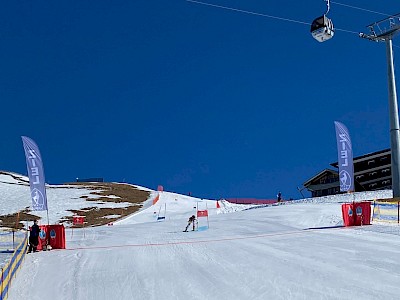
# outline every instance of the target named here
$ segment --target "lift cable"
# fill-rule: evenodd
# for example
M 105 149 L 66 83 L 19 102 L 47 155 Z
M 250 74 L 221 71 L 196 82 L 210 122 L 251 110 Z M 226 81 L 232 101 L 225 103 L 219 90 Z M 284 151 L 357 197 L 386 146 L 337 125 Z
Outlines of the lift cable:
M 297 20 L 293 19 L 285 18 L 271 15 L 255 12 L 239 9 L 215 4 L 203 2 L 195 0 L 185 0 L 185 1 L 197 4 L 213 7 L 232 11 L 244 13 L 263 17 L 275 19 L 283 21 L 291 22 L 306 25 L 311 27 L 311 23 Z M 359 35 L 359 32 L 352 31 L 343 29 L 335 28 L 336 31 L 340 31 L 354 34 Z
M 331 3 L 342 6 L 355 9 L 368 12 L 381 15 L 389 17 L 392 15 L 384 13 L 375 11 L 362 8 L 354 6 L 353 6 L 346 4 L 340 3 L 333 1 L 331 1 Z
M 246 10 L 219 5 L 205 2 L 194 0 L 184 0 L 187 2 L 212 7 L 228 10 L 263 17 L 284 21 L 310 26 L 312 24 L 311 23 L 298 20 L 280 17 L 267 14 L 260 13 Z M 370 10 L 344 4 L 336 2 L 331 1 L 331 3 L 344 6 L 351 8 L 365 11 L 377 14 L 379 14 L 387 16 L 392 16 L 387 14 Z M 340 31 L 358 35 L 359 36 L 360 32 L 337 28 L 335 28 L 335 31 Z M 394 47 L 399 48 L 400 48 L 400 46 L 394 45 L 393 44 Z

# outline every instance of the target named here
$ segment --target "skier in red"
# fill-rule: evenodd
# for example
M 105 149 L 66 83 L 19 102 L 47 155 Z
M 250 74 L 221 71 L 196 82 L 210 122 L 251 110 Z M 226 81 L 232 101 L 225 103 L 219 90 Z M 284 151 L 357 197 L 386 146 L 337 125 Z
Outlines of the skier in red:
M 195 230 L 195 223 L 196 219 L 195 215 L 192 215 L 188 220 L 188 224 L 185 229 L 184 232 L 187 232 L 190 225 L 192 224 L 193 226 L 192 232 L 193 231 Z

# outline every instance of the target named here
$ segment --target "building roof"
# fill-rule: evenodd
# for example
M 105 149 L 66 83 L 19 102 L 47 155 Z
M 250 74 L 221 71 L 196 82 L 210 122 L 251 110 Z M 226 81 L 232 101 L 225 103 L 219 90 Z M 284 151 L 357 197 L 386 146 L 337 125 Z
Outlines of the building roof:
M 339 173 L 335 170 L 329 169 L 324 169 L 313 177 L 308 180 L 302 184 L 304 185 L 302 186 L 306 187 L 312 183 L 312 181 L 316 180 L 317 179 L 323 175 L 327 173 L 333 174 L 337 174 Z
M 390 154 L 391 149 L 386 149 L 382 150 L 370 153 L 356 157 L 353 158 L 353 163 L 367 159 L 369 159 L 375 156 L 380 156 Z M 338 167 L 338 162 L 333 162 L 335 163 L 331 163 L 330 165 L 336 168 Z

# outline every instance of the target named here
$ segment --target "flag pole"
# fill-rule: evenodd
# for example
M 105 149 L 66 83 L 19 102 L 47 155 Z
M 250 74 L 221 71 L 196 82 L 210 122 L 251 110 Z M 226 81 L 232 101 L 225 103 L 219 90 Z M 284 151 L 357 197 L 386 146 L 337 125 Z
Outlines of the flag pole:
M 196 222 L 197 232 L 198 230 L 198 203 L 199 203 L 197 200 L 196 205 Z
M 208 211 L 208 206 L 206 201 L 207 218 L 207 223 L 209 229 L 209 224 Z
M 161 210 L 161 206 L 160 205 L 159 211 L 157 216 L 157 220 L 159 220 Z

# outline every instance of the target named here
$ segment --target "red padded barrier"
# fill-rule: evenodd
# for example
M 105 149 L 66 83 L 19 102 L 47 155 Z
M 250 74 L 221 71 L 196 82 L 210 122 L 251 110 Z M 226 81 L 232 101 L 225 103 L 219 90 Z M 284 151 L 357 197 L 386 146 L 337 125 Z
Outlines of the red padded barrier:
M 343 221 L 345 226 L 351 226 L 370 225 L 371 211 L 371 206 L 370 202 L 354 202 L 352 203 L 348 203 L 342 204 L 342 213 Z
M 354 224 L 354 210 L 353 203 L 344 203 L 346 204 L 342 204 L 342 214 L 344 225 L 345 226 L 353 226 Z
M 357 203 L 354 203 L 355 219 L 354 225 L 358 226 L 363 225 L 370 225 L 371 211 L 371 206 L 370 202 L 361 202 Z
M 48 244 L 53 248 L 51 249 L 66 249 L 65 236 L 65 229 L 63 225 L 43 225 L 39 226 L 41 230 L 39 237 L 39 244 L 37 248 L 37 250 L 43 250 L 43 249 L 47 243 Z

